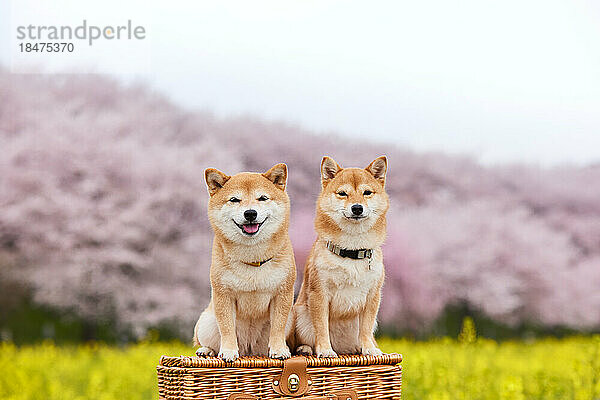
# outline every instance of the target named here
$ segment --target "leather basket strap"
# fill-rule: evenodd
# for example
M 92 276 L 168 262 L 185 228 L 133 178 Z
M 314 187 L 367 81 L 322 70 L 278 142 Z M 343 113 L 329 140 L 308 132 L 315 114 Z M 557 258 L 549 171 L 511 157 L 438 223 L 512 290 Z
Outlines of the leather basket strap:
M 334 392 L 323 396 L 313 396 L 303 397 L 298 400 L 358 400 L 358 397 L 356 391 L 348 389 L 343 390 Z M 228 400 L 260 400 L 258 397 L 252 394 L 240 393 L 233 393 L 228 396 Z
M 296 397 L 304 395 L 310 388 L 312 382 L 307 372 L 307 362 L 305 357 L 301 356 L 297 356 L 289 359 L 284 362 L 284 367 L 281 376 L 272 383 L 273 390 L 277 393 L 281 395 Z

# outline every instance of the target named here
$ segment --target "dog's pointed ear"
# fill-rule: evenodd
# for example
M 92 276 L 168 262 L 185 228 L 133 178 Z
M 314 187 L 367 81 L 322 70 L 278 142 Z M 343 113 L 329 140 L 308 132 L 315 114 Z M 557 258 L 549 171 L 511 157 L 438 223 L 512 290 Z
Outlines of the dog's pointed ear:
M 212 196 L 217 193 L 230 178 L 230 177 L 218 170 L 213 168 L 207 168 L 205 171 L 205 178 L 208 189 L 209 195 Z
M 342 167 L 336 163 L 337 162 L 328 156 L 324 156 L 321 163 L 321 179 L 322 187 L 325 188 L 330 181 L 342 170 Z
M 279 163 L 274 166 L 262 175 L 265 177 L 281 190 L 285 190 L 286 186 L 287 178 L 287 165 L 283 163 Z
M 365 168 L 371 175 L 381 183 L 382 186 L 385 186 L 385 181 L 387 169 L 387 160 L 386 156 L 380 156 L 371 162 L 368 167 Z

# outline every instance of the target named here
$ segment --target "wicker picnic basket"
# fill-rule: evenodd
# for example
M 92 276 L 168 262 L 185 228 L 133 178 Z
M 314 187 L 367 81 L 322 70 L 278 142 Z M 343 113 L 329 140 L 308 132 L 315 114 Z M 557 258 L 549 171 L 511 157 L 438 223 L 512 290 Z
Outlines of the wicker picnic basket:
M 157 367 L 159 395 L 160 399 L 263 400 L 277 399 L 300 400 L 399 400 L 401 395 L 401 366 L 402 356 L 398 354 L 385 354 L 380 356 L 351 355 L 334 358 L 296 357 L 286 360 L 252 357 L 241 358 L 233 362 L 226 362 L 218 358 L 182 357 L 162 357 Z

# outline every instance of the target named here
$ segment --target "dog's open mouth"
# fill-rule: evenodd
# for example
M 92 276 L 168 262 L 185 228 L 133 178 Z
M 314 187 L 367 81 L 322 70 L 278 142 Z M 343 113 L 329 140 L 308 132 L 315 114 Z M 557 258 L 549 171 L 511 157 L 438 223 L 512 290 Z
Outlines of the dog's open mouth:
M 262 225 L 266 220 L 266 219 L 259 223 L 248 223 L 238 224 L 234 219 L 233 221 L 242 231 L 245 234 L 251 236 L 256 234 L 259 230 Z
M 344 214 L 344 217 L 347 219 L 357 221 L 363 219 L 367 217 L 367 215 L 363 215 L 357 216 L 353 215 L 349 216 Z

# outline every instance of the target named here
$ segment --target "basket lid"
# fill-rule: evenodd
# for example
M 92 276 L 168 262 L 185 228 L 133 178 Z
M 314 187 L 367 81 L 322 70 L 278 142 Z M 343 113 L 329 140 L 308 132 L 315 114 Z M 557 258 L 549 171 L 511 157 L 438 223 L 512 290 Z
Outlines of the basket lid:
M 283 368 L 285 360 L 267 358 L 265 357 L 242 357 L 232 362 L 227 362 L 219 358 L 213 357 L 183 356 L 175 357 L 162 356 L 160 360 L 160 365 L 167 367 L 218 368 Z M 307 367 L 346 366 L 392 365 L 399 364 L 402 360 L 402 355 L 395 353 L 390 353 L 377 356 L 351 355 L 343 355 L 333 358 L 318 358 L 313 356 L 307 357 Z

